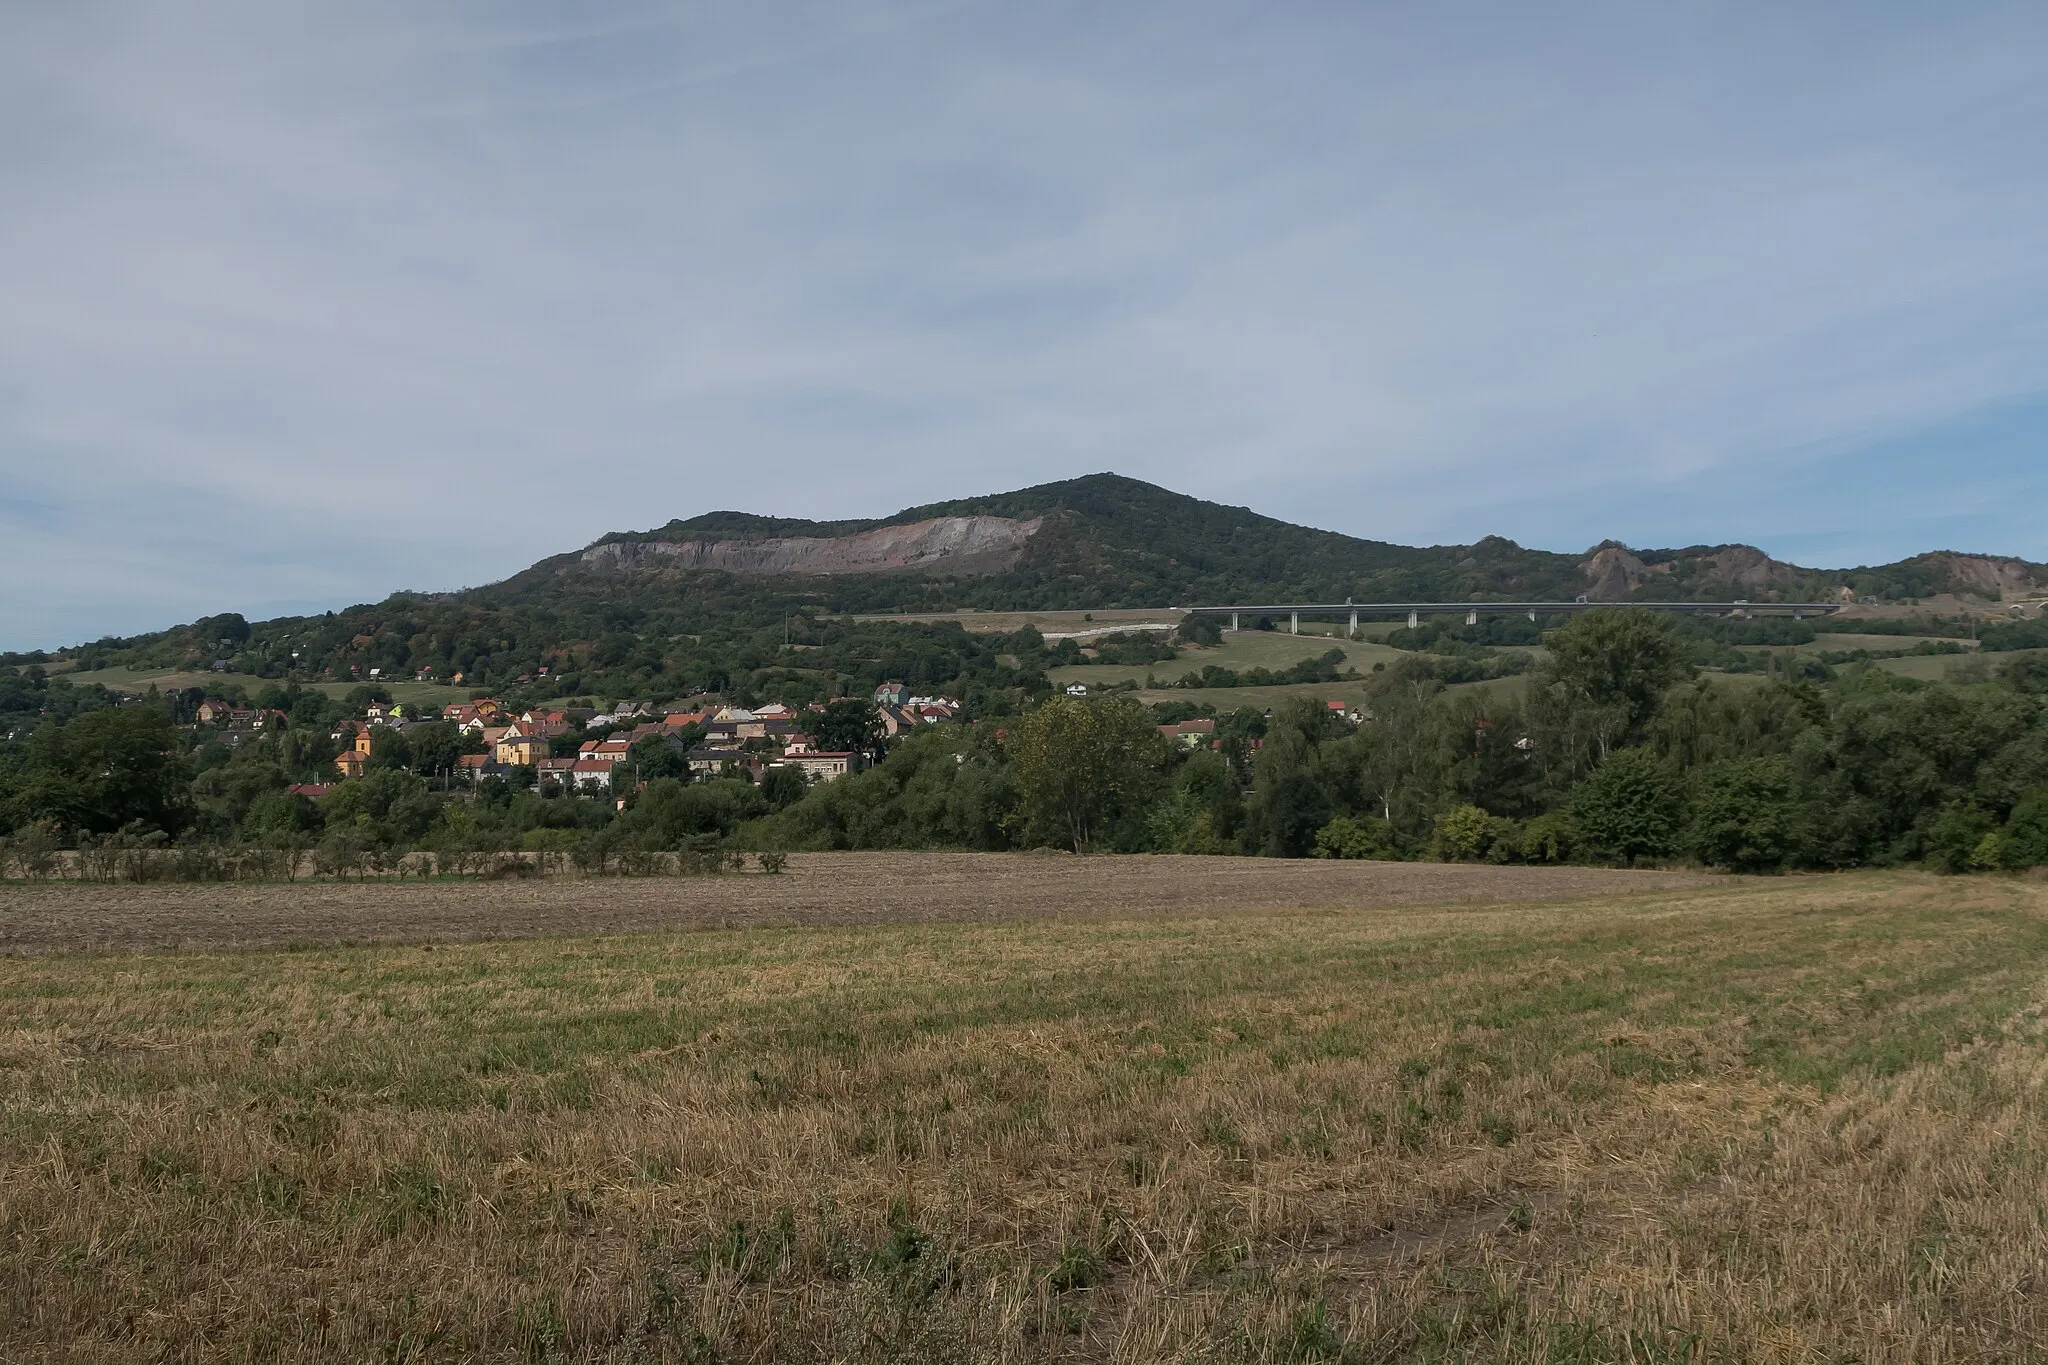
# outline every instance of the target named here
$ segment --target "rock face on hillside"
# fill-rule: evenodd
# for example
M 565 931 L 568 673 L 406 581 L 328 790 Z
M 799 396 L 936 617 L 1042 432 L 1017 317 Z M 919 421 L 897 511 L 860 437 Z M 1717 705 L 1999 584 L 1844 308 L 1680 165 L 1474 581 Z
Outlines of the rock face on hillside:
M 1806 573 L 1795 566 L 1774 559 L 1755 547 L 1740 544 L 1678 553 L 1649 564 L 1624 546 L 1608 543 L 1579 565 L 1588 583 L 1587 596 L 1594 601 L 1624 601 L 1644 582 L 1677 574 L 1682 564 L 1686 581 L 1723 584 L 1735 595 L 1762 594 L 1795 587 L 1805 581 Z
M 648 568 L 752 574 L 853 574 L 904 571 L 973 574 L 1002 572 L 1014 566 L 1044 521 L 982 516 L 940 518 L 835 537 L 790 537 L 741 540 L 607 541 L 582 552 L 582 564 L 599 571 Z
M 2024 561 L 2013 559 L 1998 559 L 1945 552 L 1937 552 L 1923 557 L 1923 562 L 1945 578 L 1947 592 L 1968 593 L 1994 600 L 2038 595 L 2043 590 Z
M 1598 550 L 1580 566 L 1588 581 L 1587 596 L 1594 601 L 1622 601 L 1651 573 L 1652 569 L 1626 548 L 1618 545 L 1607 545 Z

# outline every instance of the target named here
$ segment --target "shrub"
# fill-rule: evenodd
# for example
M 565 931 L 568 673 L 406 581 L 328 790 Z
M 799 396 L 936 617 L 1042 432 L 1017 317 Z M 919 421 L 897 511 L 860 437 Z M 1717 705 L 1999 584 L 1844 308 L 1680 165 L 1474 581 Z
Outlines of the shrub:
M 1991 815 L 1973 802 L 1952 801 L 1942 809 L 1928 829 L 1924 846 L 1924 858 L 1928 866 L 1939 872 L 1957 874 L 1971 870 L 1986 838 L 1994 834 L 1995 824 Z
M 1521 827 L 1518 845 L 1521 858 L 1528 863 L 1559 863 L 1567 861 L 1571 855 L 1574 835 L 1569 816 L 1564 812 L 1550 812 L 1530 819 Z
M 28 881 L 43 881 L 53 875 L 58 867 L 58 851 L 61 842 L 57 827 L 50 821 L 37 821 L 16 832 L 6 845 L 4 858 L 0 858 L 0 873 L 4 873 L 11 863 L 12 870 Z
M 1788 763 L 1778 758 L 1718 761 L 1702 769 L 1694 785 L 1688 843 L 1693 854 L 1705 863 L 1741 872 L 1777 871 L 1783 867 L 1793 848 L 1792 774 Z
M 763 851 L 756 855 L 761 872 L 766 875 L 780 875 L 785 871 L 788 857 L 787 853 L 776 851 Z
M 1432 856 L 1441 861 L 1471 862 L 1480 860 L 1487 852 L 1489 816 L 1482 808 L 1468 804 L 1455 807 L 1441 814 L 1436 820 L 1430 847 Z
M 2034 789 L 2024 793 L 2009 815 L 2003 831 L 2006 866 L 2017 868 L 2048 865 L 2048 790 Z
M 1574 790 L 1571 806 L 1572 823 L 1582 850 L 1596 857 L 1631 865 L 1643 859 L 1673 856 L 1680 848 L 1681 793 L 1674 777 L 1662 762 L 1647 749 L 1627 749 L 1616 752 Z
M 1322 858 L 1395 860 L 1399 856 L 1392 827 L 1384 818 L 1369 815 L 1362 817 L 1337 816 L 1320 828 L 1315 835 L 1315 856 Z

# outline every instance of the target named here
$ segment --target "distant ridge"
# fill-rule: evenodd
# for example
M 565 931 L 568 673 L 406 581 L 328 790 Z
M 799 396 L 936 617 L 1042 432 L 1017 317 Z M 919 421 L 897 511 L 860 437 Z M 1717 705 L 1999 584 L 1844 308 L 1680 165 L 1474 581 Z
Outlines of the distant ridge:
M 1208 502 L 1111 472 L 1017 490 L 909 508 L 885 518 L 821 522 L 719 510 L 644 531 L 610 533 L 582 551 L 554 557 L 478 594 L 491 602 L 621 591 L 715 575 L 774 580 L 793 592 L 817 594 L 865 609 L 956 606 L 995 608 L 1143 607 L 1250 598 L 1317 600 L 1596 600 L 1816 600 L 1844 595 L 1892 600 L 1961 592 L 1987 598 L 2041 593 L 2048 588 L 2048 567 L 2011 558 L 1936 552 L 1888 565 L 1818 570 L 1780 561 L 1751 546 L 1733 543 L 1651 551 L 1608 541 L 1579 556 L 1536 550 L 1491 535 L 1469 545 L 1409 547 L 1295 525 L 1243 508 Z

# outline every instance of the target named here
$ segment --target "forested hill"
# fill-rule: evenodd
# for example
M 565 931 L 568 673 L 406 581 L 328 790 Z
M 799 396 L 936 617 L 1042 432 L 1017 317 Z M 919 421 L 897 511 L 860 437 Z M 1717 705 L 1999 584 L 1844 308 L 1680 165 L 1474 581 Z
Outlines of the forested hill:
M 659 595 L 717 578 L 748 596 L 766 587 L 829 610 L 1147 607 L 1240 601 L 1568 600 L 1584 593 L 1596 600 L 1819 600 L 1841 592 L 1893 601 L 1962 590 L 1992 598 L 2048 583 L 2048 566 L 1941 552 L 1870 569 L 1818 570 L 1782 563 L 1747 545 L 1635 551 L 1612 541 L 1580 556 L 1530 549 L 1496 536 L 1469 545 L 1409 547 L 1295 525 L 1243 508 L 1209 502 L 1115 474 L 1102 474 L 1010 492 L 925 505 L 872 521 L 813 522 L 720 511 L 646 531 L 612 533 L 583 551 L 556 556 L 474 597 L 506 604 Z
M 2041 594 L 2048 566 L 1940 552 L 1880 567 L 1828 572 L 1783 563 L 1744 545 L 1643 552 L 1610 542 L 1579 556 L 1528 549 L 1496 536 L 1463 546 L 1408 547 L 1304 527 L 1108 473 L 1011 492 L 916 507 L 873 521 L 814 522 L 718 511 L 641 532 L 618 532 L 488 587 L 453 593 L 409 593 L 323 615 L 250 623 L 231 613 L 134 639 L 101 641 L 70 653 L 80 670 L 108 665 L 225 667 L 266 677 L 412 677 L 490 687 L 529 676 L 635 686 L 673 676 L 701 686 L 756 671 L 792 648 L 838 646 L 865 668 L 898 667 L 896 649 L 927 646 L 951 654 L 917 671 L 938 677 L 968 645 L 934 629 L 900 627 L 892 645 L 853 641 L 822 619 L 898 610 L 1112 608 L 1289 601 L 1631 600 L 1819 600 L 1843 593 L 1898 601 L 1964 591 L 1987 601 Z M 814 670 L 841 667 L 814 657 Z

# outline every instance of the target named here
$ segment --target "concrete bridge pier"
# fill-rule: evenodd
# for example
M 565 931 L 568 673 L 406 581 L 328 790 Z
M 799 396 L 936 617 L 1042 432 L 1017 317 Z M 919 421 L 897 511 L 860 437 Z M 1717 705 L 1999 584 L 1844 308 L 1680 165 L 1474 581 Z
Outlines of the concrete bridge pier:
M 1528 619 L 1533 623 L 1537 621 L 1537 614 L 1533 609 L 1528 612 Z
M 1408 617 L 1408 628 L 1412 630 L 1419 628 L 1419 616 L 1417 612 L 1411 610 Z
M 1359 624 L 1358 612 L 1354 609 L 1350 612 L 1348 638 L 1354 639 L 1358 638 Z
M 1299 621 L 1298 612 L 1291 612 L 1289 634 L 1296 635 L 1299 633 L 1298 626 Z
M 1467 626 L 1476 626 L 1478 619 L 1478 614 L 1476 609 L 1468 611 Z
M 1236 612 L 1232 612 L 1230 630 L 1235 633 L 1239 632 L 1239 614 Z

